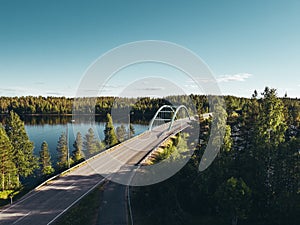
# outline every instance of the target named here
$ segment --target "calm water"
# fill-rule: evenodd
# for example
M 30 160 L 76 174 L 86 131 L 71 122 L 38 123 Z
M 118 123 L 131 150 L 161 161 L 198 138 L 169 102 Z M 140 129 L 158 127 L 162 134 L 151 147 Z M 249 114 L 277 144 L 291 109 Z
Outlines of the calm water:
M 65 123 L 63 124 L 50 122 L 50 124 L 44 121 L 41 123 L 34 123 L 34 125 L 26 120 L 25 127 L 29 136 L 30 140 L 34 142 L 35 148 L 34 153 L 38 155 L 42 142 L 45 141 L 48 143 L 50 153 L 53 161 L 55 161 L 57 157 L 57 153 L 56 148 L 58 140 L 60 136 L 63 132 L 68 133 L 69 137 L 69 145 L 70 153 L 73 149 L 73 144 L 76 137 L 76 133 L 79 132 L 82 134 L 83 138 L 87 132 L 89 128 L 93 127 L 97 140 L 104 140 L 104 136 L 105 122 L 95 122 L 94 127 L 90 124 L 82 123 Z M 143 132 L 148 129 L 148 125 L 132 124 L 135 130 L 135 136 Z M 122 124 L 114 124 L 115 128 Z M 129 125 L 124 124 L 126 128 Z

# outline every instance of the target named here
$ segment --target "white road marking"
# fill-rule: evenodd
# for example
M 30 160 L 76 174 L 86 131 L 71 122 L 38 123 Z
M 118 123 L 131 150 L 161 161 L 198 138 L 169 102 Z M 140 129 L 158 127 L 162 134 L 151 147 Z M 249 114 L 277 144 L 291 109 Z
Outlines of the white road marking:
M 78 202 L 84 197 L 88 194 L 95 188 L 100 185 L 100 184 L 106 180 L 106 178 L 104 178 L 102 179 L 86 192 L 71 204 L 60 213 L 53 219 L 49 222 L 46 224 L 48 225 L 52 223 L 58 218 L 62 215 L 69 209 Z
M 31 211 L 29 212 L 22 217 L 15 221 L 13 224 L 16 224 L 22 220 L 31 213 Z
M 141 142 L 145 145 L 151 146 L 149 139 L 145 140 L 137 138 L 129 143 L 124 144 L 125 149 L 122 149 L 122 145 L 120 150 L 117 148 L 111 151 L 109 151 L 97 158 L 93 158 L 77 171 L 77 168 L 67 174 L 63 174 L 62 177 L 70 175 L 83 175 L 106 174 L 102 172 L 106 172 L 112 175 L 120 170 L 123 164 L 127 165 L 126 164 L 128 159 L 135 155 L 135 150 L 138 149 Z M 14 204 L 0 212 L 0 218 L 2 214 L 5 218 L 6 214 L 10 215 L 10 211 L 9 213 L 2 213 L 6 211 L 30 198 L 37 198 L 41 195 L 37 195 L 37 194 L 50 188 L 57 189 L 72 189 L 77 183 L 69 179 L 69 182 L 66 183 L 58 178 L 59 179 L 52 183 L 48 183 L 46 186 L 42 187 Z M 53 219 L 47 224 L 50 224 L 53 222 L 75 204 L 80 200 L 98 185 L 109 177 L 107 176 L 98 182 L 86 192 L 83 194 L 70 205 L 67 207 Z M 16 220 L 13 224 L 19 223 L 21 221 L 28 215 L 32 214 L 31 210 L 30 212 L 23 216 L 19 214 L 20 218 Z M 158 137 L 152 137 L 151 140 L 156 139 L 154 142 L 156 142 Z M 129 146 L 125 145 L 129 144 Z M 173 127 L 176 128 L 176 126 Z

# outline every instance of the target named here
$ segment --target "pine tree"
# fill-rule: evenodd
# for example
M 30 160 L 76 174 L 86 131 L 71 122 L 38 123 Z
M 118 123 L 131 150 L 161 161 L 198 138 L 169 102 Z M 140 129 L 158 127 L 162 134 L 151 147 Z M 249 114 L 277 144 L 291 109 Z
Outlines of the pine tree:
M 117 144 L 118 142 L 117 136 L 116 136 L 112 119 L 111 115 L 108 112 L 107 116 L 107 120 L 104 132 L 105 136 L 105 141 L 104 139 L 105 144 L 109 147 L 111 147 Z
M 238 225 L 238 220 L 247 217 L 249 213 L 251 201 L 250 202 L 251 194 L 251 189 L 247 185 L 241 178 L 237 179 L 238 178 L 231 177 L 226 181 L 222 184 L 219 187 L 213 196 L 216 198 L 219 209 L 220 207 L 220 212 L 225 221 L 227 216 L 229 222 L 231 218 L 231 220 L 233 225 Z
M 199 166 L 199 170 L 202 171 L 206 169 L 213 161 L 219 152 L 221 145 L 222 147 L 223 141 L 223 137 L 226 132 L 227 113 L 224 106 L 225 103 L 222 98 L 216 97 L 217 96 L 212 96 L 210 101 L 215 103 L 212 106 L 213 118 L 211 123 L 210 136 L 208 143 L 209 146 L 210 144 L 210 150 L 208 151 L 206 150 L 203 155 L 200 162 Z
M 83 159 L 84 158 L 84 154 L 82 150 L 83 150 L 83 141 L 82 136 L 80 132 L 78 132 L 76 137 L 76 141 L 75 139 L 73 146 L 74 148 L 73 155 L 73 159 L 76 163 L 77 162 Z
M 135 134 L 135 130 L 132 124 L 130 124 L 129 129 L 130 129 L 129 138 L 133 137 Z
M 49 151 L 47 142 L 44 141 L 41 146 L 41 149 L 39 153 L 40 157 L 39 160 L 42 173 L 42 174 L 46 176 L 51 174 L 55 171 L 54 170 L 51 163 L 51 157 Z
M 65 168 L 68 164 L 68 153 L 67 138 L 65 133 L 62 133 L 60 137 L 57 145 L 58 159 L 57 166 L 58 164 L 59 168 Z
M 85 150 L 88 154 L 93 155 L 98 152 L 97 142 L 95 136 L 94 130 L 91 127 L 88 131 L 88 132 L 85 136 L 83 144 Z
M 252 94 L 252 98 L 257 98 L 258 94 L 257 90 L 254 90 L 254 93 Z
M 231 128 L 230 125 L 226 125 L 225 132 L 225 134 L 223 140 L 222 150 L 226 152 L 232 151 L 231 150 L 232 146 L 233 142 L 232 144 L 231 132 Z
M 271 89 L 266 87 L 263 93 L 262 106 L 260 114 L 260 117 L 258 121 L 258 135 L 264 144 L 271 143 L 276 147 L 285 140 L 285 132 L 287 128 L 285 117 L 285 109 L 282 100 L 277 97 L 276 89 Z
M 116 132 L 119 142 L 123 142 L 125 139 L 126 133 L 126 129 L 124 125 L 122 123 L 121 126 L 117 127 Z
M 98 151 L 101 151 L 105 149 L 105 143 L 102 141 L 98 141 L 97 144 Z
M 14 153 L 13 152 L 14 158 L 14 162 L 18 171 L 18 175 L 26 177 L 32 174 L 34 170 L 38 168 L 38 162 L 37 158 L 33 154 L 34 147 L 33 142 L 30 141 L 28 136 L 26 132 L 24 123 L 17 114 L 11 111 L 9 116 L 6 122 L 5 130 L 12 144 Z
M 4 129 L 0 126 L 0 167 L 1 176 L 0 178 L 2 192 L 3 191 L 8 189 L 12 189 L 18 186 L 19 186 L 19 182 L 17 174 L 17 170 L 13 161 L 13 147 Z
M 253 125 L 254 131 L 254 146 L 253 150 L 255 157 L 257 163 L 253 164 L 253 172 L 255 173 L 256 177 L 254 185 L 260 188 L 259 196 L 264 205 L 265 215 L 270 215 L 273 213 L 271 209 L 276 194 L 275 191 L 277 179 L 276 169 L 282 160 L 277 158 L 278 153 L 278 149 L 285 141 L 285 135 L 287 127 L 285 116 L 286 115 L 284 105 L 281 99 L 277 97 L 276 89 L 266 87 L 262 94 L 261 92 L 262 98 L 258 100 L 259 105 L 256 120 Z

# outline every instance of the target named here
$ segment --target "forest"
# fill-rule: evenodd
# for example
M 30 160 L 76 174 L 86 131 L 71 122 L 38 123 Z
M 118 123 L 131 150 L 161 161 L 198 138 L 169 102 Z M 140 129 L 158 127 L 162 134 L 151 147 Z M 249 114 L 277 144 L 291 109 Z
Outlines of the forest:
M 176 142 L 181 146 L 196 145 L 194 155 L 184 168 L 171 178 L 161 183 L 149 186 L 131 188 L 136 219 L 140 225 L 153 224 L 157 225 L 164 224 L 180 225 L 197 224 L 220 224 L 293 225 L 300 224 L 300 100 L 286 97 L 278 97 L 276 90 L 266 87 L 260 95 L 256 90 L 250 98 L 245 98 L 230 96 L 225 96 L 227 121 L 225 135 L 222 147 L 215 160 L 206 170 L 199 172 L 198 168 L 200 160 L 206 147 L 211 129 L 211 120 L 205 120 L 201 117 L 202 113 L 209 112 L 208 97 L 203 95 L 172 96 L 167 99 L 150 98 L 128 99 L 117 99 L 113 97 L 85 98 L 81 103 L 96 102 L 92 107 L 96 114 L 106 116 L 105 140 L 100 142 L 95 140 L 92 128 L 84 135 L 78 133 L 72 151 L 71 160 L 67 160 L 66 149 L 66 135 L 62 134 L 58 142 L 57 149 L 59 157 L 58 165 L 52 165 L 46 143 L 42 144 L 39 157 L 33 155 L 33 143 L 29 140 L 21 116 L 33 114 L 54 115 L 72 114 L 74 99 L 61 97 L 0 97 L 0 113 L 7 116 L 0 129 L 1 187 L 2 191 L 16 190 L 20 189 L 22 179 L 38 172 L 46 177 L 54 173 L 54 169 L 67 169 L 70 163 L 77 163 L 94 154 L 106 148 L 126 139 L 127 132 L 124 127 L 114 128 L 110 112 L 115 106 L 124 109 L 130 108 L 132 121 L 149 121 L 158 108 L 163 104 L 187 102 L 191 99 L 195 109 L 187 105 L 191 111 L 195 110 L 199 117 L 200 127 L 198 121 L 192 125 L 200 128 L 199 143 L 195 143 L 183 134 L 183 138 Z M 166 153 L 159 156 L 161 160 L 170 156 L 170 149 L 166 149 Z M 84 113 L 91 112 L 91 108 L 87 108 L 80 111 Z M 177 148 L 176 144 L 171 144 L 172 151 Z
M 266 88 L 259 96 L 256 91 L 250 99 L 226 96 L 227 114 L 227 125 L 222 147 L 213 163 L 205 170 L 200 172 L 198 169 L 200 160 L 206 147 L 211 127 L 211 120 L 200 121 L 201 129 L 199 140 L 203 140 L 196 147 L 194 155 L 187 165 L 174 176 L 165 181 L 151 186 L 131 188 L 133 199 L 132 204 L 136 223 L 144 225 L 152 224 L 159 225 L 167 224 L 182 225 L 211 224 L 209 225 L 230 224 L 235 225 L 239 224 L 252 225 L 293 225 L 300 224 L 300 121 L 299 99 L 278 98 L 275 89 Z M 170 148 L 174 150 L 174 145 L 171 145 L 164 154 L 159 154 L 159 161 L 163 155 L 169 155 Z M 187 138 L 185 145 L 189 145 L 194 141 Z M 193 126 L 200 126 L 196 122 Z
M 107 113 L 111 113 L 112 109 L 125 110 L 123 111 L 130 110 L 133 121 L 141 122 L 146 120 L 148 123 L 159 107 L 165 104 L 173 105 L 180 104 L 183 102 L 189 105 L 190 110 L 196 111 L 194 104 L 194 101 L 201 112 L 208 112 L 209 108 L 206 96 L 192 95 L 188 96 L 182 95 L 184 96 L 170 96 L 163 99 L 159 98 L 152 98 L 148 97 L 140 98 L 101 97 L 95 98 L 94 97 L 77 99 L 61 97 L 41 97 L 43 96 L 35 97 L 31 96 L 21 97 L 0 97 L 0 115 L 8 114 L 11 110 L 22 116 L 31 115 L 41 115 L 45 116 L 62 115 L 72 115 L 72 113 L 93 114 L 105 117 Z

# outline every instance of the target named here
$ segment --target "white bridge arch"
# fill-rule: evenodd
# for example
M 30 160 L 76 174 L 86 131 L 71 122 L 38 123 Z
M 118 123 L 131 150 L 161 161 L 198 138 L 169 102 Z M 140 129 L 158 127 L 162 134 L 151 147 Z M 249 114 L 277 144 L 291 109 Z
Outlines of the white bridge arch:
M 180 109 L 184 109 L 185 110 L 187 114 L 189 119 L 191 120 L 191 118 L 188 111 L 187 107 L 183 105 L 175 106 L 168 105 L 164 105 L 159 108 L 150 122 L 149 127 L 149 131 L 151 131 L 153 127 L 153 123 L 156 121 L 162 121 L 167 122 L 165 121 L 170 121 L 170 124 L 168 130 L 171 130 L 173 124 Z M 158 118 L 158 117 L 160 113 L 167 113 L 171 115 L 169 118 Z M 165 109 L 171 109 L 168 111 L 164 111 L 162 110 L 167 110 Z

